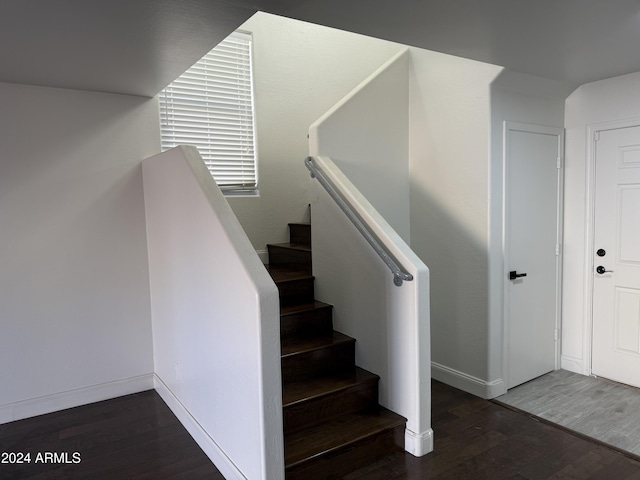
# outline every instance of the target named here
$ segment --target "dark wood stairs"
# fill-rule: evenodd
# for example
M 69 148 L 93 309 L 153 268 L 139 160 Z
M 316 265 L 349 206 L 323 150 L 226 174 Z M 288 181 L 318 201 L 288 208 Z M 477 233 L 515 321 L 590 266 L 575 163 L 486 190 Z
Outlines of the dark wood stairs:
M 310 224 L 289 224 L 290 243 L 268 245 L 269 261 L 268 269 L 279 290 L 281 309 L 281 342 L 283 394 L 283 415 L 285 447 L 285 471 L 287 480 L 321 480 L 336 479 L 403 448 L 406 419 L 378 405 L 378 376 L 355 365 L 355 339 L 333 330 L 333 306 L 315 300 L 311 260 Z

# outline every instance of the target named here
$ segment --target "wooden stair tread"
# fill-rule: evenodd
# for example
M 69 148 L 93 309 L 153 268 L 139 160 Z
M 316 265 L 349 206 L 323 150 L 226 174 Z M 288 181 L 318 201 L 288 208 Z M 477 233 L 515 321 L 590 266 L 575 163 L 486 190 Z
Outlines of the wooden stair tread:
M 289 249 L 302 251 L 306 252 L 310 252 L 312 248 L 308 245 L 304 244 L 285 242 L 287 243 L 269 244 L 268 245 L 268 246 L 280 248 L 285 248 Z
M 305 312 L 323 308 L 332 308 L 332 305 L 322 302 L 315 300 L 312 302 L 308 302 L 304 303 L 285 306 L 281 306 L 281 316 L 291 315 Z
M 307 272 L 298 269 L 276 266 L 267 265 L 266 267 L 269 273 L 276 284 L 289 281 L 294 281 L 304 279 L 313 278 L 313 275 Z
M 299 402 L 334 393 L 350 387 L 368 382 L 375 382 L 379 379 L 378 375 L 372 373 L 356 366 L 353 370 L 334 375 L 302 378 L 286 382 L 283 387 L 283 406 L 286 407 L 293 405 Z
M 286 301 L 280 303 L 280 330 L 281 338 L 287 338 L 295 336 L 308 338 L 312 336 L 327 335 L 333 331 L 333 306 L 325 303 L 313 300 L 311 294 L 299 295 L 290 302 Z M 306 288 L 310 289 L 309 284 Z M 282 286 L 286 284 L 278 284 Z
M 351 342 L 355 342 L 355 339 L 339 332 L 333 331 L 332 334 L 309 338 L 303 337 L 294 337 L 281 339 L 281 356 L 286 357 L 288 356 L 320 349 L 333 346 Z
M 330 452 L 379 433 L 405 424 L 406 419 L 380 406 L 379 411 L 351 413 L 294 433 L 285 437 L 285 467 L 292 467 L 313 458 Z

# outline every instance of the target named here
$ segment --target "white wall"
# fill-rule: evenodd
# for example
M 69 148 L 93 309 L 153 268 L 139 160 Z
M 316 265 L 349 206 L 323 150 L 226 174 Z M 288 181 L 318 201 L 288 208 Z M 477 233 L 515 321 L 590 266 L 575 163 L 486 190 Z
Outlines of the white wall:
M 308 220 L 307 207 L 309 203 L 309 176 L 303 162 L 308 153 L 308 127 L 377 68 L 404 47 L 392 43 L 259 12 L 239 28 L 253 33 L 254 45 L 254 79 L 260 197 L 228 198 L 229 202 L 256 249 L 264 252 L 266 243 L 286 242 L 288 237 L 287 223 Z
M 410 89 L 410 122 L 409 153 L 410 157 L 411 247 L 429 267 L 431 273 L 432 377 L 483 396 L 487 395 L 489 375 L 488 273 L 490 128 L 490 85 L 501 71 L 500 67 L 419 49 L 411 48 L 412 70 Z
M 408 244 L 410 237 L 409 200 L 408 143 L 409 121 L 408 109 L 409 93 L 409 53 L 406 49 L 395 55 L 374 72 L 348 95 L 310 127 L 310 155 L 322 155 L 330 157 L 355 186 L 382 216 Z
M 590 374 L 590 309 L 587 278 L 592 275 L 588 268 L 588 257 L 593 254 L 587 251 L 587 243 L 592 233 L 592 228 L 588 203 L 588 186 L 592 180 L 588 166 L 588 148 L 587 127 L 594 124 L 640 117 L 640 72 L 583 85 L 570 95 L 565 104 L 565 122 L 566 134 L 564 240 L 563 292 L 562 367 L 579 373 Z
M 502 183 L 502 124 L 506 120 L 554 126 L 562 126 L 564 99 L 570 90 L 566 84 L 504 70 L 500 67 L 419 49 L 411 48 L 408 63 L 398 61 L 382 67 L 375 81 L 365 82 L 366 88 L 348 97 L 326 114 L 311 129 L 311 153 L 331 156 L 346 175 L 403 238 L 409 233 L 411 247 L 430 268 L 434 279 L 432 287 L 432 325 L 434 377 L 480 396 L 493 397 L 504 392 L 503 332 Z M 410 70 L 408 115 L 403 109 L 407 93 L 401 71 L 408 66 Z M 407 173 L 410 187 L 410 198 L 397 194 L 406 190 Z M 403 135 L 403 128 L 409 128 L 409 137 Z M 405 153 L 409 155 L 409 164 L 403 161 Z M 403 216 L 408 206 L 409 218 Z M 397 188 L 387 188 L 390 182 Z
M 148 241 L 154 352 L 158 391 L 226 478 L 275 480 L 284 478 L 278 291 L 194 147 L 178 147 L 143 161 L 143 175 Z
M 562 83 L 513 72 L 506 72 L 500 67 L 419 49 L 410 48 L 409 118 L 402 116 L 406 93 L 400 75 L 403 65 L 397 62 L 382 68 L 383 75 L 352 97 L 348 97 L 326 114 L 311 129 L 311 154 L 329 155 L 373 205 L 430 267 L 433 276 L 432 325 L 434 377 L 481 396 L 492 397 L 505 392 L 503 352 L 504 347 L 502 228 L 502 124 L 506 120 L 562 127 L 564 99 L 571 88 Z M 410 198 L 397 194 L 406 190 L 405 171 L 409 177 Z M 402 131 L 409 127 L 408 150 L 404 150 Z M 382 94 L 375 89 L 389 87 L 395 81 L 395 87 Z M 409 155 L 409 172 L 402 159 L 405 152 Z M 313 142 L 316 134 L 323 143 L 321 148 Z M 408 205 L 410 214 L 408 219 L 403 215 Z M 385 131 L 381 126 L 383 121 L 389 122 Z M 397 156 L 388 153 L 392 145 Z
M 0 423 L 154 387 L 146 239 L 140 160 L 159 150 L 157 106 L 153 100 L 137 97 L 5 84 L 0 84 L 0 285 Z

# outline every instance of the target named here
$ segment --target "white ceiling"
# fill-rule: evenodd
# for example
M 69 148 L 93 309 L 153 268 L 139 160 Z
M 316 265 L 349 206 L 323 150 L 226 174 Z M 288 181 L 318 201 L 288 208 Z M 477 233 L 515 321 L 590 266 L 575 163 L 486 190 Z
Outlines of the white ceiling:
M 153 96 L 200 58 L 256 11 L 247 1 L 165 0 L 0 0 L 0 82 L 6 82 L 148 96 Z
M 324 0 L 313 2 L 305 2 L 292 12 L 297 18 L 411 45 L 504 66 L 516 71 L 569 82 L 576 85 L 640 70 L 640 1 L 636 0 L 362 0 Z
M 19 83 L 150 96 L 154 95 L 258 9 L 320 24 L 504 66 L 510 69 L 577 85 L 626 73 L 640 71 L 640 0 L 222 0 L 0 0 L 0 82 Z

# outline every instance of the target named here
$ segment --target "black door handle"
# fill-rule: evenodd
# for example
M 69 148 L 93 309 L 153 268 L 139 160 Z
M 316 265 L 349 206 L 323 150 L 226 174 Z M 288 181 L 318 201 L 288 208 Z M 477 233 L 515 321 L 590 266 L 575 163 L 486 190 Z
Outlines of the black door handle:
M 510 280 L 514 280 L 521 277 L 526 277 L 527 275 L 527 273 L 522 273 L 518 274 L 517 271 L 510 271 L 509 274 L 509 278 Z
M 609 273 L 613 273 L 613 271 L 611 270 L 605 270 L 607 269 L 603 266 L 599 266 L 596 268 L 596 272 L 599 274 Z

